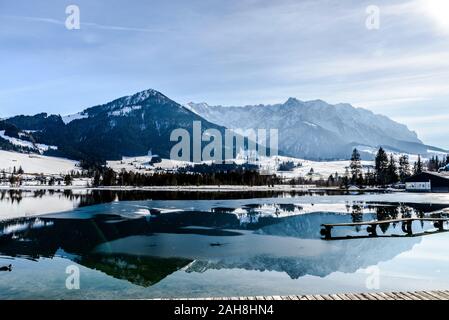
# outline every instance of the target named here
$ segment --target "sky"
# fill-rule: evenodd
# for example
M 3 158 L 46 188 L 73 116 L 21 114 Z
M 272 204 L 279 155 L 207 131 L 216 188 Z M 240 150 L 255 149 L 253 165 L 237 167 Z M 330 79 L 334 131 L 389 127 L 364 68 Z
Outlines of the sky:
M 44 112 L 65 115 L 149 88 L 156 89 L 179 103 L 206 102 L 212 105 L 236 105 L 282 103 L 292 96 L 302 100 L 322 99 L 330 103 L 347 103 L 386 115 L 416 131 L 425 143 L 449 149 L 449 0 L 443 0 L 217 0 L 70 0 L 0 0 L 0 117 Z M 80 30 L 66 29 L 67 5 L 77 5 L 80 11 Z M 372 12 L 366 9 L 373 5 L 379 9 L 378 28 L 367 28 Z

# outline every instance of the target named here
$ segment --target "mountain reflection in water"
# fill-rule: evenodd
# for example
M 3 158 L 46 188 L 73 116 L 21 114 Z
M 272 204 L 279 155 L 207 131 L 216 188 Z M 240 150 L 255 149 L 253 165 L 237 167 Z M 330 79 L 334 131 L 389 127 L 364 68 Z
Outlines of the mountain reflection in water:
M 325 223 L 339 223 L 372 220 L 384 220 L 401 217 L 432 215 L 440 216 L 445 214 L 435 212 L 446 207 L 435 205 L 387 203 L 355 203 L 340 205 L 346 212 L 319 212 L 320 205 L 294 204 L 266 204 L 248 203 L 239 207 L 212 206 L 206 211 L 175 209 L 151 216 L 147 201 L 135 202 L 117 202 L 80 208 L 70 212 L 31 218 L 19 218 L 0 222 L 0 254 L 7 257 L 32 259 L 37 261 L 41 258 L 64 257 L 90 269 L 98 270 L 112 277 L 125 280 L 142 287 L 152 286 L 171 274 L 181 269 L 187 272 L 203 273 L 207 270 L 237 269 L 286 272 L 293 280 L 308 275 L 323 277 L 337 271 L 348 273 L 391 259 L 403 252 L 410 250 L 422 238 L 388 239 L 359 239 L 348 241 L 338 241 L 330 244 L 320 240 L 320 224 Z M 360 234 L 366 231 L 354 228 L 343 228 L 338 232 Z M 395 231 L 396 226 L 385 225 L 381 231 L 386 234 Z M 413 228 L 432 229 L 431 224 L 416 224 Z

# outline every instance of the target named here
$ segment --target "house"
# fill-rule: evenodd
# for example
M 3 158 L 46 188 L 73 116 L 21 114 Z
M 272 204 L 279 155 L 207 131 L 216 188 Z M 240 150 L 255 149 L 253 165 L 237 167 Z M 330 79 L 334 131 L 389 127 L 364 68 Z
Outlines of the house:
M 160 163 L 162 162 L 162 158 L 158 155 L 156 154 L 152 154 L 152 150 L 148 151 L 147 158 L 148 156 L 149 160 L 141 164 L 144 166 L 152 166 L 154 164 Z
M 432 172 L 423 172 L 410 177 L 405 180 L 406 190 L 410 192 L 433 192 L 437 193 L 442 192 L 449 192 L 449 175 L 447 174 Z

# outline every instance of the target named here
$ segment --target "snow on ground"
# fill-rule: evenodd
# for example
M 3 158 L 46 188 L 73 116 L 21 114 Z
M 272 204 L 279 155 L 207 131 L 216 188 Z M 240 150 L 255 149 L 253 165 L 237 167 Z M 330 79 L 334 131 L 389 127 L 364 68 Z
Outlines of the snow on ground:
M 312 178 L 313 180 L 326 179 L 331 175 L 337 173 L 341 176 L 345 175 L 347 169 L 349 170 L 350 160 L 340 161 L 313 161 L 288 157 L 278 156 L 274 157 L 263 157 L 260 162 L 262 167 L 265 167 L 278 175 L 288 179 L 301 177 L 304 178 Z M 291 171 L 281 171 L 275 170 L 280 164 L 291 161 L 297 166 Z M 374 161 L 361 161 L 365 173 L 370 167 L 371 171 L 374 165 Z M 313 174 L 310 174 L 312 170 Z
M 14 145 L 29 148 L 29 149 L 36 150 L 40 153 L 42 153 L 47 151 L 50 149 L 55 150 L 59 149 L 55 146 L 50 146 L 43 144 L 33 144 L 32 142 L 25 140 L 23 140 L 5 135 L 5 131 L 3 130 L 1 131 L 0 132 L 0 137 L 8 141 Z
M 109 116 L 127 116 L 134 111 L 139 110 L 143 107 L 141 106 L 132 106 L 130 107 L 125 107 L 108 113 Z
M 320 178 L 327 179 L 331 175 L 338 173 L 339 176 L 344 176 L 347 172 L 347 168 L 350 172 L 349 166 L 351 161 L 328 161 L 320 162 L 304 160 L 300 160 L 301 166 L 296 168 L 292 171 L 288 172 L 276 172 L 280 175 L 287 178 L 302 177 L 310 177 L 315 180 Z M 371 167 L 375 164 L 371 161 L 362 161 L 362 165 L 364 168 L 364 172 L 368 171 L 367 167 Z M 313 168 L 313 174 L 310 173 Z
M 274 157 L 262 157 L 258 163 L 262 169 L 266 169 L 270 174 L 275 173 L 286 178 L 311 177 L 315 180 L 322 178 L 326 179 L 332 174 L 338 173 L 340 175 L 344 175 L 347 167 L 349 167 L 350 161 L 332 161 L 320 162 L 280 156 Z M 195 164 L 191 162 L 185 162 L 166 159 L 162 159 L 162 163 L 157 163 L 152 166 L 147 163 L 152 159 L 147 156 L 139 157 L 125 158 L 120 161 L 108 161 L 107 165 L 118 173 L 123 169 L 130 171 L 145 173 L 158 168 L 168 171 L 172 171 L 185 166 Z M 280 163 L 291 161 L 299 166 L 292 171 L 286 172 L 279 172 L 277 169 Z M 374 161 L 362 161 L 362 165 L 365 166 L 365 170 L 374 165 Z M 243 158 L 239 158 L 234 161 L 238 164 L 243 164 L 248 161 Z M 309 174 L 313 167 L 314 175 Z M 202 163 L 210 164 L 212 161 L 206 161 Z
M 142 173 L 152 170 L 160 168 L 160 169 L 169 171 L 184 167 L 194 163 L 181 161 L 166 159 L 162 159 L 162 163 L 156 163 L 152 165 L 149 164 L 149 161 L 153 158 L 149 156 L 142 156 L 140 157 L 125 157 L 119 161 L 108 161 L 106 165 L 114 170 L 114 171 L 119 172 L 124 169 L 127 171 L 141 172 Z
M 12 172 L 14 168 L 22 167 L 25 173 L 32 174 L 66 174 L 73 170 L 80 170 L 77 166 L 78 162 L 62 158 L 44 156 L 35 154 L 25 154 L 0 150 L 0 171 L 4 170 L 7 172 Z
M 70 115 L 69 115 L 62 117 L 62 119 L 65 124 L 69 124 L 71 122 L 75 120 L 83 119 L 88 117 L 88 114 L 86 114 L 82 112 L 74 114 Z
M 298 178 L 300 177 L 308 179 L 312 178 L 313 180 L 326 179 L 337 172 L 340 177 L 350 172 L 350 160 L 328 161 L 313 161 L 289 157 L 279 156 L 274 157 L 261 157 L 257 163 L 261 169 L 269 174 L 276 174 L 287 179 Z M 123 169 L 136 172 L 147 173 L 159 168 L 168 171 L 173 171 L 180 167 L 184 167 L 188 165 L 194 165 L 194 163 L 163 159 L 161 163 L 157 163 L 152 166 L 149 163 L 152 157 L 145 156 L 141 157 L 124 158 L 120 161 L 108 161 L 107 165 L 119 173 Z M 280 164 L 291 161 L 297 166 L 291 171 L 281 171 L 277 170 Z M 362 166 L 365 173 L 369 171 L 374 171 L 374 161 L 361 161 Z M 406 154 L 409 158 L 410 167 L 412 168 L 414 163 L 418 160 L 418 155 Z M 238 164 L 242 164 L 246 163 L 248 159 L 243 156 L 233 160 Z M 403 153 L 392 153 L 397 162 Z M 210 164 L 212 161 L 205 161 L 202 163 Z M 422 158 L 423 162 L 428 159 Z

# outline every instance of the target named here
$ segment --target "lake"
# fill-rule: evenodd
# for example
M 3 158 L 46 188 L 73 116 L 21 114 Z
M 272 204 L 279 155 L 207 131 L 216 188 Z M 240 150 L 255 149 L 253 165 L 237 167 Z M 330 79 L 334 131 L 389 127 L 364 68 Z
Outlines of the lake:
M 0 271 L 0 299 L 122 299 L 319 294 L 355 292 L 415 290 L 446 290 L 449 286 L 448 254 L 449 233 L 437 232 L 430 222 L 413 222 L 413 233 L 430 233 L 414 237 L 405 236 L 399 224 L 384 225 L 378 229 L 379 238 L 370 237 L 364 227 L 346 227 L 333 230 L 333 236 L 349 239 L 325 241 L 320 236 L 321 224 L 393 219 L 404 217 L 448 217 L 449 195 L 443 194 L 374 193 L 348 194 L 317 192 L 291 193 L 261 192 L 232 192 L 222 193 L 76 190 L 56 191 L 40 190 L 28 191 L 0 190 L 0 267 L 11 265 L 11 271 Z M 66 285 L 74 269 L 79 277 L 79 289 Z

